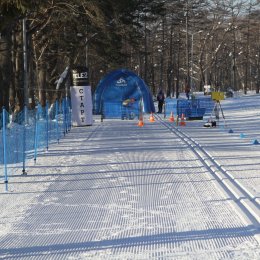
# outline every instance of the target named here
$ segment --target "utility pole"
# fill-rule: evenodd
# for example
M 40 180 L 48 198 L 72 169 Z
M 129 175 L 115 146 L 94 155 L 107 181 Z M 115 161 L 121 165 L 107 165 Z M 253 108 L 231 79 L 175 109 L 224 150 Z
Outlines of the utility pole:
M 24 107 L 26 107 L 25 112 L 25 120 L 26 124 L 28 122 L 27 113 L 26 113 L 28 106 L 28 77 L 27 54 L 27 37 L 26 22 L 26 18 L 24 18 L 23 21 L 23 59 L 24 77 Z
M 27 40 L 26 23 L 26 18 L 24 18 L 23 21 L 23 59 L 24 77 L 24 105 L 27 106 L 28 104 L 28 76 L 27 59 Z

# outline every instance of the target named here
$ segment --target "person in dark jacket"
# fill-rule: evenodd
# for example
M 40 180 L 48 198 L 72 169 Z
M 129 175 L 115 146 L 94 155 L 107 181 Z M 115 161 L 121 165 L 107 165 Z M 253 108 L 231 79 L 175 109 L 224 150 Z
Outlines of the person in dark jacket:
M 162 113 L 163 103 L 164 105 L 164 100 L 165 98 L 164 93 L 162 89 L 160 89 L 157 95 L 158 107 L 158 113 Z
M 185 91 L 187 99 L 191 98 L 190 97 L 190 89 L 191 91 L 190 86 L 187 85 L 185 88 Z

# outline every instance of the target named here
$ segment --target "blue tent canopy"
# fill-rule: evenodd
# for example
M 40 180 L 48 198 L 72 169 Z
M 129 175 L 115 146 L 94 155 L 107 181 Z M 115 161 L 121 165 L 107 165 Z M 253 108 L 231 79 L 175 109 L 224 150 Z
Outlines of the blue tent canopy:
M 99 83 L 96 89 L 94 97 L 94 110 L 96 114 L 101 114 L 103 107 L 107 104 L 122 104 L 124 100 L 130 99 L 134 99 L 135 103 L 139 103 L 140 100 L 143 99 L 144 108 L 144 112 L 148 113 L 155 112 L 154 104 L 153 101 L 152 96 L 148 87 L 142 79 L 137 75 L 133 72 L 125 69 L 119 69 L 111 72 L 102 79 Z

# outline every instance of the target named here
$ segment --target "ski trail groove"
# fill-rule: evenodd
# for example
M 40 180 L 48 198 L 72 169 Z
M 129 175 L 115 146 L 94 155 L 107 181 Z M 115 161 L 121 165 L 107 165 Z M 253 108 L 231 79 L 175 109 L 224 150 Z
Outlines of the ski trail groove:
M 250 192 L 237 180 L 219 163 L 196 141 L 187 134 L 183 132 L 177 127 L 172 124 L 165 121 L 158 115 L 155 115 L 156 118 L 162 125 L 168 129 L 183 141 L 197 156 L 208 171 L 218 182 L 222 188 L 228 195 L 235 202 L 238 207 L 237 209 L 244 219 L 245 216 L 259 231 L 260 229 L 260 209 L 259 200 Z

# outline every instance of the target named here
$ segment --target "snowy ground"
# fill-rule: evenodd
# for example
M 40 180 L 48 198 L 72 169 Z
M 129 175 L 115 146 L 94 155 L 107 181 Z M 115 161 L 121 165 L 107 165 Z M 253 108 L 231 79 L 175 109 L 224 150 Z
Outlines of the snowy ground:
M 221 104 L 224 112 L 226 127 L 222 118 L 219 123 L 219 127 L 208 129 L 202 127 L 203 121 L 188 121 L 185 127 L 176 126 L 157 114 L 155 123 L 149 123 L 149 115 L 145 115 L 145 125 L 140 129 L 133 120 L 105 120 L 102 124 L 98 118 L 92 127 L 75 128 L 57 145 L 53 144 L 48 151 L 39 156 L 35 165 L 29 160 L 28 176 L 20 176 L 21 169 L 11 168 L 15 174 L 9 179 L 9 192 L 4 192 L 4 184 L 0 183 L 0 259 L 145 259 L 260 259 L 260 145 L 251 144 L 255 140 L 260 141 L 260 95 L 252 95 L 224 100 Z

